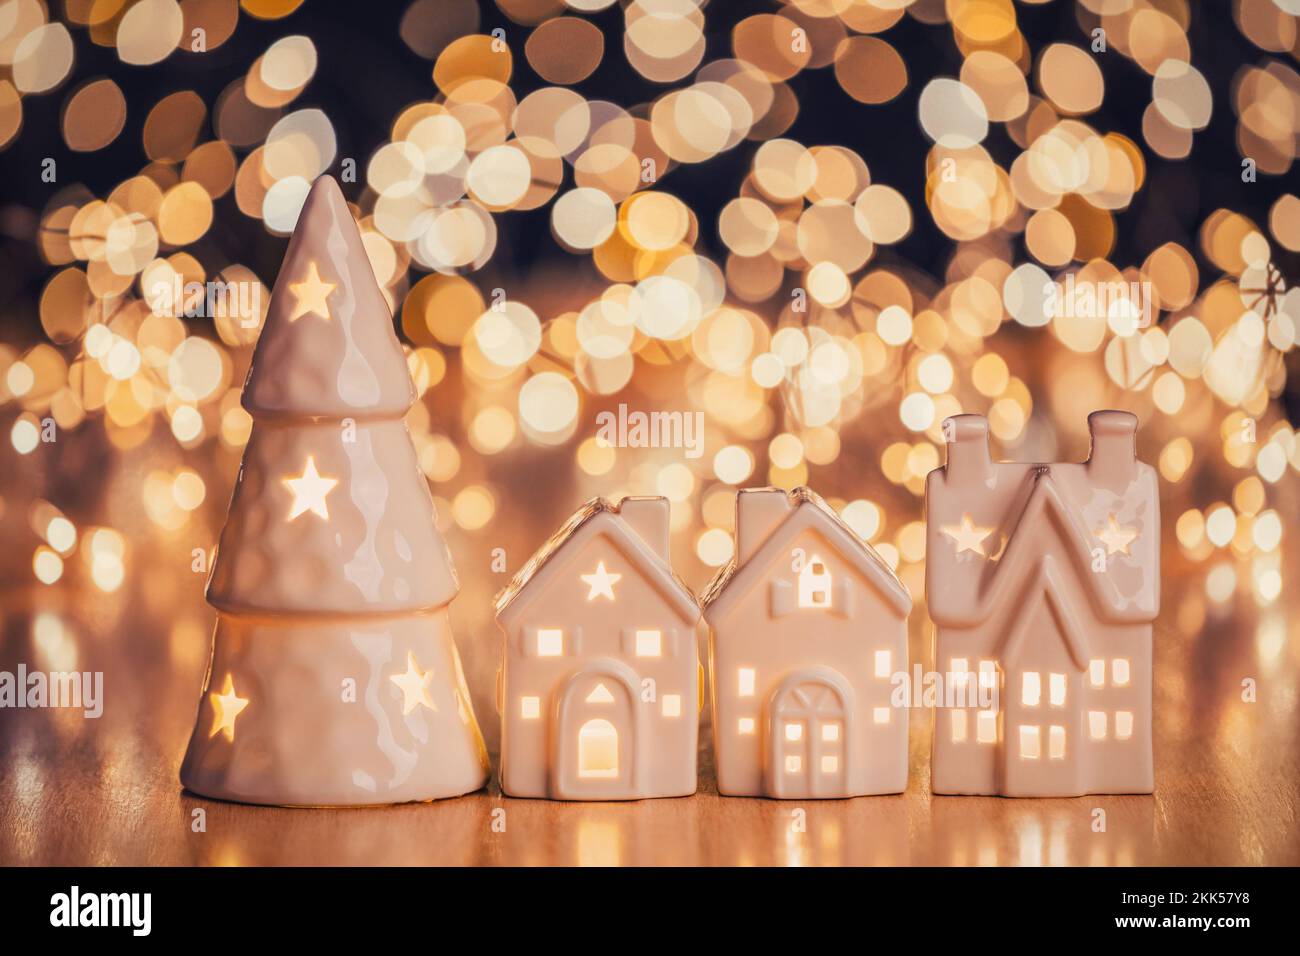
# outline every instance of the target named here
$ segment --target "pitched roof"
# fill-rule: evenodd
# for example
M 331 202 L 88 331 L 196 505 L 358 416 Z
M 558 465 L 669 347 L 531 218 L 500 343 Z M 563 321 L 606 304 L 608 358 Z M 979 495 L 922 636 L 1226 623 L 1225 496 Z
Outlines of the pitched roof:
M 718 622 L 728 614 L 737 602 L 761 582 L 768 567 L 804 529 L 813 529 L 871 584 L 884 600 L 903 618 L 910 612 L 912 603 L 908 590 L 868 542 L 863 541 L 819 495 L 807 488 L 800 487 L 786 493 L 792 508 L 748 560 L 740 565 L 735 557 L 717 573 L 702 594 L 701 603 L 710 622 Z
M 1085 631 L 1068 599 L 1055 563 L 1051 557 L 1044 557 L 1038 566 L 1037 572 L 1017 599 L 1017 606 L 1023 611 L 1031 610 L 1035 600 L 1045 600 L 1058 626 L 1059 631 L 1077 668 L 1082 670 L 1087 668 L 1091 654 Z M 1019 612 L 999 651 L 999 656 L 1004 663 L 1015 661 L 1034 622 L 1033 615 Z
M 699 605 L 691 591 L 677 576 L 670 566 L 620 515 L 621 501 L 618 505 L 598 496 L 583 504 L 564 523 L 530 558 L 494 599 L 495 616 L 503 620 L 516 617 L 541 590 L 548 566 L 563 551 L 571 545 L 575 547 L 595 536 L 604 535 L 643 575 L 686 622 L 692 623 L 698 620 L 700 613 Z

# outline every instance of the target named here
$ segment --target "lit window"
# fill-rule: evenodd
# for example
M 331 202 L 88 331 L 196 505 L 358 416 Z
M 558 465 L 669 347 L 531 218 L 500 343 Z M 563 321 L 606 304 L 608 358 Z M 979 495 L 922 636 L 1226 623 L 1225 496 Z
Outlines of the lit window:
M 821 772 L 831 774 L 838 772 L 838 757 L 833 755 L 829 755 L 821 757 Z
M 967 658 L 953 658 L 950 663 L 950 673 L 949 678 L 954 687 L 964 687 L 966 684 L 969 663 Z
M 891 653 L 887 650 L 877 650 L 875 653 L 875 676 L 878 678 L 885 678 L 889 676 L 891 672 Z
M 662 703 L 662 708 L 663 716 L 668 717 L 677 717 L 681 715 L 682 707 L 682 699 L 680 694 L 671 694 L 663 696 Z
M 991 660 L 981 660 L 979 663 L 979 683 L 982 688 L 991 689 L 995 687 L 997 682 L 997 676 L 996 663 Z
M 785 739 L 791 741 L 798 741 L 802 739 L 803 733 L 803 727 L 802 723 L 794 722 L 789 722 L 784 725 L 784 731 Z
M 801 772 L 802 766 L 801 757 L 792 755 L 785 758 L 785 772 L 793 774 L 797 774 Z
M 834 742 L 840 740 L 840 725 L 837 723 L 826 723 L 821 726 L 821 739 L 826 742 Z
M 602 704 L 614 703 L 614 697 L 605 684 L 602 682 L 597 684 L 585 699 L 587 703 Z
M 552 657 L 563 656 L 563 633 L 561 629 L 539 629 L 537 633 L 537 654 L 541 657 Z
M 752 735 L 755 731 L 755 722 L 754 718 L 746 717 L 738 719 L 738 733 L 745 735 Z
M 1133 726 L 1133 713 L 1130 711 L 1117 711 L 1115 714 L 1115 735 L 1117 739 L 1128 739 L 1132 736 Z
M 977 716 L 977 742 L 982 743 L 997 743 L 997 716 L 996 711 L 986 710 L 980 710 Z
M 749 697 L 754 695 L 755 691 L 756 677 L 756 671 L 752 668 L 740 668 L 738 672 L 738 695 L 741 697 Z
M 1130 665 L 1128 659 L 1112 659 L 1112 679 L 1114 686 L 1125 686 L 1129 684 L 1130 678 Z
M 1036 725 L 1021 725 L 1019 729 L 1020 747 L 1020 755 L 1022 759 L 1039 759 L 1041 752 L 1041 738 L 1040 727 Z
M 1041 680 L 1038 672 L 1024 672 L 1022 676 L 1022 703 L 1028 707 L 1035 707 L 1039 705 L 1041 697 Z
M 660 657 L 662 650 L 662 636 L 660 630 L 636 630 L 635 635 L 635 652 L 637 657 Z
M 1057 707 L 1064 706 L 1066 699 L 1066 678 L 1064 674 L 1056 673 L 1052 673 L 1049 680 L 1050 696 L 1050 701 L 1052 705 Z
M 831 576 L 824 561 L 814 553 L 799 572 L 798 579 L 798 603 L 801 608 L 831 608 Z
M 1062 760 L 1065 756 L 1066 734 L 1064 726 L 1052 725 L 1049 729 L 1049 755 L 1052 760 Z
M 1104 685 L 1105 681 L 1105 661 L 1101 659 L 1094 659 L 1089 662 L 1089 677 L 1091 686 L 1096 687 L 1100 687 Z
M 877 707 L 873 709 L 873 719 L 875 724 L 888 724 L 890 720 L 890 708 L 886 707 Z
M 967 712 L 963 709 L 955 709 L 951 711 L 951 738 L 953 743 L 964 743 L 967 739 L 967 727 L 968 723 Z
M 1088 715 L 1089 721 L 1089 729 L 1090 737 L 1095 740 L 1102 740 L 1106 738 L 1107 732 L 1107 714 L 1103 711 L 1089 711 Z
M 520 711 L 522 719 L 535 719 L 539 717 L 540 713 L 540 698 L 536 696 L 525 696 L 520 698 Z

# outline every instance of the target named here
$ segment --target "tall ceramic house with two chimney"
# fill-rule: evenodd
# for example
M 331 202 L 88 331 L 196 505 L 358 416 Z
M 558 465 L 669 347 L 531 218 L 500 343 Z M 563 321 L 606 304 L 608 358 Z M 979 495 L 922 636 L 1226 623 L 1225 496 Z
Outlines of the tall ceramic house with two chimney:
M 1022 796 L 1071 796 L 1089 793 L 1147 793 L 1153 791 L 1152 738 L 1152 632 L 1159 605 L 1159 511 L 1156 473 L 1136 458 L 1136 416 L 1122 411 L 1097 411 L 1088 417 L 1092 446 L 1087 462 L 1042 464 L 991 461 L 987 422 L 981 415 L 959 415 L 944 421 L 948 461 L 927 480 L 927 601 L 934 624 L 937 670 L 959 686 L 997 690 L 995 707 L 942 707 L 935 715 L 931 782 L 935 793 Z
M 715 577 L 702 599 L 709 628 L 715 754 L 719 792 L 726 795 L 784 798 L 838 798 L 903 791 L 908 774 L 907 709 L 891 707 L 891 675 L 907 668 L 907 618 L 912 603 L 904 586 L 870 546 L 857 537 L 817 495 L 803 488 L 788 492 L 776 489 L 743 490 L 737 497 L 736 558 Z
M 702 676 L 696 645 L 700 613 L 695 597 L 672 572 L 669 556 L 669 504 L 665 497 L 627 497 L 616 505 L 597 497 L 579 509 L 529 561 L 496 600 L 496 615 L 506 643 L 496 696 L 502 720 L 500 783 L 506 795 L 571 800 L 615 800 L 688 795 L 695 791 Z

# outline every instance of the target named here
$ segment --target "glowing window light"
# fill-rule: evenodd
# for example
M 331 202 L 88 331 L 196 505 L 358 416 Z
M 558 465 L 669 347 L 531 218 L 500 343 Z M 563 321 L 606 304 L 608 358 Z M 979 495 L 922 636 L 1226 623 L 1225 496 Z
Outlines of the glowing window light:
M 536 696 L 524 696 L 520 698 L 520 717 L 527 720 L 537 719 L 540 715 L 540 698 Z
M 682 711 L 682 697 L 678 694 L 671 694 L 663 696 L 662 703 L 662 712 L 664 717 L 674 718 L 680 716 Z
M 979 684 L 981 688 L 992 690 L 997 684 L 997 666 L 995 661 L 991 660 L 981 660 L 979 663 Z
M 821 739 L 825 742 L 834 742 L 840 740 L 840 724 L 832 722 L 823 724 L 821 728 Z
M 635 635 L 635 652 L 637 657 L 660 657 L 662 652 L 662 635 L 660 630 L 636 630 Z
M 745 717 L 738 720 L 738 733 L 744 735 L 751 735 L 755 733 L 755 718 Z
M 968 727 L 968 723 L 967 712 L 963 709 L 953 709 L 951 713 L 950 721 L 951 725 L 951 741 L 954 743 L 963 743 L 967 741 Z
M 787 722 L 784 726 L 784 735 L 786 740 L 791 741 L 798 741 L 802 739 L 803 735 L 803 724 L 799 722 Z
M 614 698 L 612 694 L 603 682 L 597 684 L 585 699 L 585 703 L 603 704 L 614 703 Z
M 978 713 L 977 720 L 977 742 L 984 744 L 996 743 L 998 738 L 996 716 L 996 711 L 983 710 Z
M 831 608 L 832 580 L 825 563 L 820 556 L 813 554 L 798 574 L 798 603 L 800 608 Z
M 338 484 L 338 480 L 321 476 L 318 471 L 312 455 L 307 457 L 303 473 L 300 477 L 282 479 L 282 483 L 289 488 L 294 497 L 288 517 L 290 522 L 309 510 L 319 517 L 328 520 L 329 516 L 326 500 L 327 495 Z
M 1115 714 L 1115 735 L 1117 739 L 1124 740 L 1128 739 L 1132 736 L 1134 716 L 1132 711 L 1117 711 Z
M 1039 759 L 1041 755 L 1041 728 L 1036 725 L 1021 725 L 1019 729 L 1020 755 L 1021 759 L 1034 760 Z
M 1107 714 L 1103 711 L 1089 711 L 1088 715 L 1089 721 L 1089 729 L 1090 737 L 1095 740 L 1104 740 L 1107 735 Z
M 1064 726 L 1056 725 L 1052 725 L 1049 729 L 1049 758 L 1055 760 L 1063 760 L 1065 757 L 1066 733 Z
M 873 709 L 873 720 L 875 724 L 880 725 L 888 724 L 890 721 L 890 707 L 877 707 Z
M 822 773 L 830 774 L 837 773 L 839 768 L 839 764 L 838 757 L 834 755 L 828 755 L 821 758 L 821 769 Z
M 579 777 L 586 778 L 606 779 L 618 777 L 618 732 L 612 723 L 602 718 L 594 718 L 583 724 L 578 733 L 579 755 Z
M 969 672 L 969 660 L 965 658 L 953 658 L 950 663 L 949 678 L 955 688 L 961 688 L 966 686 Z
M 1128 659 L 1117 658 L 1112 660 L 1112 679 L 1114 686 L 1120 687 L 1129 685 L 1130 679 L 1130 663 Z
M 1060 673 L 1051 673 L 1049 678 L 1050 698 L 1051 705 L 1059 707 L 1064 706 L 1066 699 L 1066 678 L 1064 674 Z
M 222 732 L 228 741 L 233 741 L 235 736 L 235 720 L 247 706 L 250 700 L 238 697 L 234 688 L 232 675 L 227 672 L 221 693 L 213 691 L 208 694 L 213 710 L 213 720 L 208 737 L 213 737 Z
M 792 755 L 785 758 L 785 772 L 791 774 L 798 774 L 802 772 L 802 759 L 798 756 Z
M 321 279 L 316 264 L 313 262 L 308 264 L 308 274 L 304 280 L 296 283 L 290 283 L 289 288 L 296 300 L 292 311 L 289 316 L 289 321 L 293 322 L 310 313 L 327 320 L 331 318 L 327 300 L 329 295 L 336 288 L 335 284 L 325 282 Z
M 891 652 L 887 650 L 876 650 L 875 657 L 874 673 L 876 678 L 887 678 L 891 672 Z
M 756 673 L 754 668 L 740 668 L 738 672 L 738 696 L 743 697 L 750 697 L 754 695 L 756 682 Z
M 599 597 L 605 597 L 612 601 L 615 597 L 613 587 L 621 578 L 621 574 L 609 572 L 606 568 L 604 561 L 600 561 L 595 571 L 589 574 L 580 575 L 581 580 L 588 585 L 589 589 L 587 600 L 591 601 Z
M 556 628 L 542 628 L 537 630 L 537 653 L 539 657 L 557 657 L 563 655 L 563 630 Z
M 1041 679 L 1038 672 L 1024 672 L 1022 676 L 1022 703 L 1027 707 L 1035 707 L 1040 704 L 1041 696 Z
M 438 708 L 428 692 L 434 676 L 434 669 L 421 670 L 413 652 L 409 651 L 404 673 L 390 675 L 390 680 L 401 690 L 403 697 L 402 711 L 404 716 L 420 705 L 436 712 Z
M 1101 659 L 1094 659 L 1089 662 L 1089 679 L 1091 687 L 1100 687 L 1104 686 L 1105 680 L 1105 661 Z

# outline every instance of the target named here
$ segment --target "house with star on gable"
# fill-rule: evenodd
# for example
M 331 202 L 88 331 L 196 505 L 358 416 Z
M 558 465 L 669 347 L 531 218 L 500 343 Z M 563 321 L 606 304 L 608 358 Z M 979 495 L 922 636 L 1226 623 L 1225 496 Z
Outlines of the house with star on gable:
M 1089 793 L 1150 793 L 1154 787 L 1152 755 L 1152 634 L 1160 595 L 1158 486 L 1154 470 L 1136 458 L 1137 417 L 1122 411 L 1097 411 L 1088 417 L 1092 449 L 1086 462 L 1043 464 L 991 461 L 986 418 L 963 414 L 944 421 L 948 460 L 927 478 L 927 605 L 935 625 L 936 668 L 948 684 L 989 693 L 955 695 L 935 714 L 932 750 L 932 789 L 939 794 L 993 794 L 1009 796 L 1074 796 Z M 992 706 L 966 706 L 983 696 L 993 698 Z
M 505 645 L 497 683 L 497 702 L 502 724 L 500 784 L 507 795 L 568 800 L 618 800 L 689 795 L 695 791 L 699 716 L 703 679 L 696 646 L 701 612 L 693 594 L 672 572 L 669 553 L 669 502 L 663 497 L 626 497 L 616 505 L 600 497 L 585 503 L 527 563 L 495 600 L 496 615 Z

